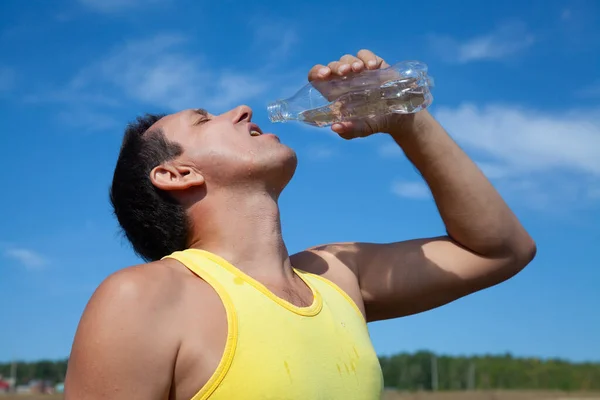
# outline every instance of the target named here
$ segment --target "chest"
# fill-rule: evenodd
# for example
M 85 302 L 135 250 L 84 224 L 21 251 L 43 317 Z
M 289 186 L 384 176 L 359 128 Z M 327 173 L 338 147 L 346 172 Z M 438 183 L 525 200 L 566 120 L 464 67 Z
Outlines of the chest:
M 185 334 L 178 357 L 176 372 L 177 398 L 196 400 L 206 398 L 215 400 L 231 398 L 264 399 L 267 393 L 279 399 L 322 398 L 369 399 L 371 393 L 378 393 L 382 385 L 381 371 L 365 325 L 354 309 L 336 309 L 339 305 L 325 303 L 317 316 L 306 317 L 293 314 L 280 308 L 234 309 L 235 321 L 228 319 L 226 308 L 218 297 L 204 305 L 212 310 L 209 318 L 190 318 L 185 327 Z

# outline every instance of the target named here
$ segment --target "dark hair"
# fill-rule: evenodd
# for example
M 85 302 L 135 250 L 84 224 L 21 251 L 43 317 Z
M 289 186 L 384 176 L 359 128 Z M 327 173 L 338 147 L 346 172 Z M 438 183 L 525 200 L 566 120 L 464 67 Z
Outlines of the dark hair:
M 138 255 L 147 261 L 156 261 L 173 252 L 186 249 L 189 226 L 188 218 L 184 209 L 170 194 L 154 186 L 149 177 L 151 170 L 162 163 L 173 159 L 182 153 L 181 146 L 166 139 L 161 129 L 147 130 L 164 115 L 144 114 L 126 127 L 109 194 L 114 213 L 125 235 Z

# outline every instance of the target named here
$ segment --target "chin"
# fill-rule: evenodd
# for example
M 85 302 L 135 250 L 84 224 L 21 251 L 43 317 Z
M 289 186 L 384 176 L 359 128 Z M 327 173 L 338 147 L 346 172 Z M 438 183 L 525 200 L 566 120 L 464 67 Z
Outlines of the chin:
M 272 159 L 270 161 L 268 168 L 269 172 L 268 175 L 268 179 L 271 183 L 271 186 L 278 188 L 280 191 L 284 189 L 292 178 L 297 168 L 297 157 L 295 151 L 286 146 L 286 149 Z
M 293 169 L 292 173 L 292 175 L 295 170 L 297 166 L 298 162 L 297 155 L 295 151 L 291 148 L 286 146 L 286 155 L 285 159 L 283 163 L 286 167 L 291 168 Z

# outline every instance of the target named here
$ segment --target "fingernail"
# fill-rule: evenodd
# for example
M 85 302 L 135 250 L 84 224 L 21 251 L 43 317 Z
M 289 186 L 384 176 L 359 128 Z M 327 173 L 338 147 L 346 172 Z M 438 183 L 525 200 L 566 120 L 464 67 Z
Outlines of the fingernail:
M 347 65 L 341 65 L 343 66 L 339 67 L 339 70 L 337 70 L 341 73 L 345 73 L 351 69 L 350 65 L 345 64 Z
M 375 67 L 376 65 L 376 61 L 374 60 L 370 60 L 368 63 L 369 67 Z
M 355 64 L 354 62 L 352 66 L 353 68 L 353 69 L 357 70 L 361 68 L 362 66 L 363 65 L 359 62 L 355 62 Z
M 329 68 L 325 67 L 324 67 L 320 69 L 319 70 L 319 75 L 324 76 L 328 74 L 329 72 Z

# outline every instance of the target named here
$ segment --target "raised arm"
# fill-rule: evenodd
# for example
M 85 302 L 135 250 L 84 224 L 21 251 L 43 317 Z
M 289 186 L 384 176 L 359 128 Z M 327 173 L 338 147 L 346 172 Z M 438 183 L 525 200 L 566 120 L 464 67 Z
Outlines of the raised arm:
M 164 298 L 159 285 L 139 268 L 135 267 L 117 273 L 106 280 L 93 295 L 83 315 L 77 331 L 69 361 L 67 376 L 65 384 L 65 400 L 97 400 L 101 399 L 124 400 L 168 400 L 178 342 L 173 329 L 169 330 L 169 317 Z
M 333 255 L 356 276 L 368 320 L 381 320 L 417 313 L 445 304 L 463 296 L 499 283 L 516 274 L 532 260 L 536 251 L 535 243 L 496 190 L 477 167 L 426 110 L 410 116 L 395 116 L 338 125 L 332 128 L 344 138 L 364 137 L 377 132 L 384 132 L 391 136 L 422 175 L 430 189 L 445 225 L 447 236 L 383 244 L 351 243 L 325 245 L 311 251 Z M 357 58 L 346 56 L 331 66 L 333 75 L 343 65 L 359 61 L 365 64 L 374 59 L 378 67 L 386 64 L 371 52 L 361 51 Z

